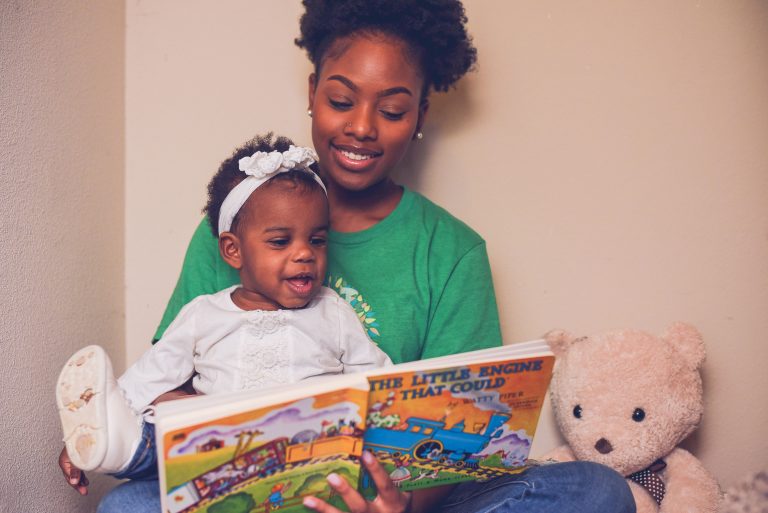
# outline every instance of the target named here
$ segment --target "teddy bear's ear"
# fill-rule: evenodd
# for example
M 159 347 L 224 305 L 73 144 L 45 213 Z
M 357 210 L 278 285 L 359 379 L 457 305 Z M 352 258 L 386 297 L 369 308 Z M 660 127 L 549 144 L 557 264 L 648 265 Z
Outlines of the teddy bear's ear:
M 553 330 L 546 333 L 543 337 L 549 345 L 556 357 L 560 357 L 564 355 L 575 340 L 573 336 L 569 332 L 562 330 Z
M 681 322 L 676 322 L 669 327 L 662 338 L 668 342 L 679 352 L 690 368 L 697 369 L 703 364 L 705 357 L 705 349 L 703 339 L 699 331 L 691 325 Z

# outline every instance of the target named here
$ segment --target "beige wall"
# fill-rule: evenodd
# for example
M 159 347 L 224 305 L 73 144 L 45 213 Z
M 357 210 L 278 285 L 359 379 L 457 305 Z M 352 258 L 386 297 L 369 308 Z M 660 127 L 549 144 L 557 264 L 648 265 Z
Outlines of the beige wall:
M 764 1 L 532 2 L 466 0 L 470 22 L 480 54 L 480 69 L 448 96 L 435 96 L 425 135 L 402 169 L 402 178 L 468 222 L 488 239 L 506 340 L 511 342 L 536 337 L 557 326 L 582 334 L 614 327 L 638 327 L 658 332 L 675 319 L 691 321 L 704 332 L 710 356 L 705 371 L 707 408 L 702 426 L 689 445 L 726 484 L 768 462 L 768 443 L 763 433 L 768 422 L 767 379 L 761 368 L 768 357 L 768 226 L 768 5 Z M 133 360 L 145 349 L 177 277 L 186 243 L 200 216 L 207 181 L 231 148 L 255 133 L 272 129 L 309 144 L 304 81 L 310 67 L 291 41 L 297 32 L 299 1 L 145 2 L 130 0 L 127 7 L 126 252 L 127 358 Z M 550 418 L 536 449 L 540 451 L 556 442 Z
M 761 1 L 618 2 L 584 3 L 466 1 L 481 59 L 479 71 L 448 96 L 436 97 L 424 139 L 403 168 L 402 178 L 473 225 L 488 241 L 507 341 L 530 339 L 557 325 L 581 333 L 628 325 L 658 331 L 675 318 L 693 322 L 704 332 L 710 353 L 706 368 L 707 410 L 702 427 L 689 445 L 726 484 L 768 462 L 766 385 L 768 284 L 768 5 Z M 61 443 L 51 392 L 59 366 L 75 348 L 94 341 L 107 345 L 119 368 L 125 332 L 129 361 L 144 349 L 175 281 L 184 249 L 204 201 L 204 185 L 221 159 L 237 144 L 255 132 L 273 129 L 309 143 L 304 79 L 310 68 L 292 44 L 300 2 L 130 2 L 125 11 L 121 2 L 0 2 L 0 182 L 1 244 L 0 392 L 3 399 L 0 511 L 86 511 L 94 501 L 77 497 L 63 483 L 54 462 Z M 538 448 L 554 443 L 552 424 L 548 424 Z M 111 482 L 95 478 L 94 497 Z
M 88 343 L 102 343 L 122 368 L 124 359 L 124 127 L 124 66 L 125 14 L 123 2 L 39 2 L 5 1 L 0 3 L 0 176 L 0 260 L 3 270 L 0 279 L 0 378 L 2 450 L 0 454 L 0 512 L 78 512 L 95 510 L 96 500 L 113 481 L 110 477 L 92 478 L 93 496 L 83 500 L 66 485 L 55 462 L 62 446 L 53 388 L 61 365 L 74 350 Z

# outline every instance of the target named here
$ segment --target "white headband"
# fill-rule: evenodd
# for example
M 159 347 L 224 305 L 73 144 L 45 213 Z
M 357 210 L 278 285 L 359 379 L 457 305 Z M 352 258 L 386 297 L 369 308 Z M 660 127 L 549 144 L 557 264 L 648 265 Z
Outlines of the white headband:
M 239 160 L 239 169 L 248 176 L 231 190 L 221 205 L 219 214 L 218 231 L 219 235 L 230 230 L 233 220 L 246 201 L 255 190 L 277 174 L 295 169 L 302 169 L 309 172 L 327 195 L 326 188 L 317 174 L 308 167 L 317 160 L 317 156 L 311 148 L 291 146 L 286 152 L 273 151 L 268 153 L 259 151 L 248 157 L 244 157 Z

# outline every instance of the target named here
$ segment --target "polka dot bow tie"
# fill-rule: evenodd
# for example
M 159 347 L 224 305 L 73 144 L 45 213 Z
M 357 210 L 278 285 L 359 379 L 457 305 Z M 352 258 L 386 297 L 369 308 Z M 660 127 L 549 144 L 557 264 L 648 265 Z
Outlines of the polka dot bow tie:
M 668 465 L 660 458 L 647 468 L 641 471 L 635 472 L 627 477 L 641 486 L 649 492 L 656 502 L 660 505 L 665 495 L 665 486 L 658 473 L 662 471 Z

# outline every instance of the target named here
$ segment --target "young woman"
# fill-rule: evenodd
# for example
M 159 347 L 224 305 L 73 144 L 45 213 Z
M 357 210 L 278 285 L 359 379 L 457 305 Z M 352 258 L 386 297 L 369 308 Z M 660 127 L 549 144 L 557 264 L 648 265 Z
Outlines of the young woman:
M 306 0 L 298 45 L 306 50 L 316 70 L 309 78 L 309 108 L 314 146 L 319 156 L 320 172 L 327 186 L 331 212 L 329 240 L 328 284 L 353 305 L 368 328 L 368 334 L 396 363 L 498 345 L 501 340 L 495 299 L 484 241 L 468 227 L 425 198 L 394 183 L 390 177 L 411 144 L 422 137 L 431 90 L 446 91 L 475 64 L 476 53 L 465 30 L 466 15 L 459 0 Z M 406 494 L 399 491 L 375 460 L 363 458 L 380 492 L 373 502 L 366 501 L 350 484 L 332 477 L 328 480 L 353 512 L 446 511 L 452 513 L 497 511 L 556 512 L 634 512 L 633 498 L 623 478 L 605 467 L 581 462 L 534 467 L 524 473 L 479 484 L 473 483 Z M 204 221 L 192 238 L 181 275 L 158 335 L 184 304 L 198 295 L 212 293 L 236 282 L 236 278 L 219 259 L 216 243 Z M 117 488 L 104 499 L 98 511 L 155 511 L 160 507 L 157 481 L 133 481 Z M 315 498 L 307 498 L 305 506 L 324 513 L 338 510 Z

